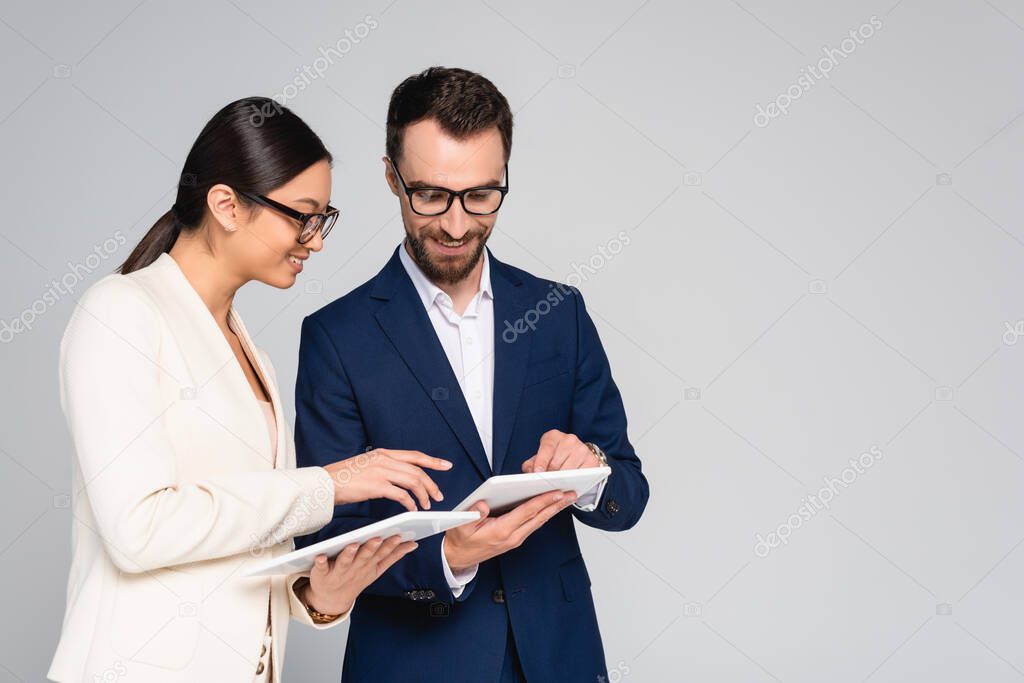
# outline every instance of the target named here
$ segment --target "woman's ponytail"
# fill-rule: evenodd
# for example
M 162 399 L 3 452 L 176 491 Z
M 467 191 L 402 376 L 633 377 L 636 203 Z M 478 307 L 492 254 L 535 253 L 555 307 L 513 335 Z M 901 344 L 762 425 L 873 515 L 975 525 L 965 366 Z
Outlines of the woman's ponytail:
M 168 252 L 174 244 L 181 229 L 181 225 L 173 208 L 160 217 L 140 241 L 117 271 L 122 274 L 127 274 L 151 264 L 163 253 Z

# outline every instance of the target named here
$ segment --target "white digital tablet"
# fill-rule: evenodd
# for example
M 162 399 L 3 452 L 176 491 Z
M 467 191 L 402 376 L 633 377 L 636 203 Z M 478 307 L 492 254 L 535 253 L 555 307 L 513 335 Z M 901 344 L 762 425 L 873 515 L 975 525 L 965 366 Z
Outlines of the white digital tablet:
M 458 511 L 467 510 L 475 503 L 482 500 L 487 503 L 492 515 L 501 514 L 537 495 L 550 491 L 575 491 L 578 497 L 587 492 L 608 477 L 611 471 L 610 467 L 597 467 L 568 470 L 495 476 L 488 479 L 454 509 Z
M 402 513 L 280 556 L 258 561 L 245 567 L 241 573 L 244 577 L 301 573 L 311 569 L 317 556 L 322 553 L 333 559 L 347 546 L 353 543 L 361 543 L 376 537 L 386 539 L 394 535 L 400 535 L 403 541 L 419 540 L 475 520 L 480 518 L 479 512 L 416 511 Z

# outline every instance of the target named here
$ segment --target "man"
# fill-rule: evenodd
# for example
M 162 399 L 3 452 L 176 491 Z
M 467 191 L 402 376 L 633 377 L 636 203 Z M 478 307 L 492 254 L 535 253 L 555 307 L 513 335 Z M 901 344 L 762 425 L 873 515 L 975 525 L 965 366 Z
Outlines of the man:
M 650 494 L 638 459 L 627 438 L 624 409 L 595 328 L 578 290 L 535 277 L 496 260 L 485 248 L 507 189 L 513 118 L 506 99 L 487 78 L 465 70 L 434 67 L 403 81 L 392 94 L 387 118 L 385 179 L 400 203 L 406 238 L 378 276 L 304 320 L 296 392 L 298 466 L 318 465 L 371 448 L 415 449 L 453 461 L 453 469 L 432 475 L 446 497 L 440 508 L 449 510 L 491 475 L 592 467 L 608 462 L 611 477 L 575 501 L 573 493 L 549 492 L 495 517 L 480 503 L 484 519 L 424 540 L 366 590 L 353 611 L 342 681 L 435 681 L 449 683 L 504 681 L 597 682 L 607 675 L 587 570 L 579 549 L 573 520 L 607 531 L 627 530 L 639 520 Z M 306 545 L 402 512 L 399 502 L 382 500 L 336 507 L 333 523 L 298 543 Z

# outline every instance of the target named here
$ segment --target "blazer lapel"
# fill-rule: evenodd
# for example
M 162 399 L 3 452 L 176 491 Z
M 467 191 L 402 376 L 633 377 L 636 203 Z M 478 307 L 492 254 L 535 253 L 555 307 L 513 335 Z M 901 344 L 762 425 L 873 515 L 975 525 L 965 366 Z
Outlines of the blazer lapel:
M 285 465 L 287 444 L 285 438 L 287 432 L 284 417 L 284 410 L 274 376 L 264 364 L 262 359 L 257 352 L 257 348 L 236 309 L 232 306 L 230 313 L 233 328 L 236 332 L 262 380 L 268 392 L 275 417 L 276 433 L 276 439 L 273 452 L 269 453 L 270 461 L 275 469 L 282 469 Z
M 467 452 L 483 478 L 491 476 L 491 468 L 470 411 L 439 340 L 412 282 L 402 266 L 397 250 L 376 279 L 371 297 L 385 302 L 376 312 L 377 321 L 401 357 Z
M 163 252 L 155 262 L 133 274 L 158 303 L 159 308 L 182 351 L 191 375 L 190 379 L 178 378 L 182 391 L 190 391 L 195 399 L 209 393 L 222 399 L 211 402 L 200 400 L 201 409 L 223 428 L 231 432 L 269 466 L 273 461 L 269 439 L 259 437 L 266 432 L 265 421 L 255 396 L 232 349 L 206 305 L 170 255 Z M 281 447 L 283 412 L 269 373 L 258 358 L 251 340 L 233 307 L 229 314 L 233 328 L 257 362 L 260 373 L 267 383 L 277 417 L 278 435 L 277 447 L 279 455 L 283 454 Z M 228 395 L 232 400 L 223 400 Z
M 494 259 L 491 254 L 491 281 L 494 294 L 494 354 L 493 443 L 493 468 L 496 473 L 503 473 L 508 448 L 522 392 L 524 379 L 533 339 L 531 333 L 509 335 L 506 322 L 514 328 L 516 324 L 536 302 L 528 301 L 521 281 L 513 270 Z

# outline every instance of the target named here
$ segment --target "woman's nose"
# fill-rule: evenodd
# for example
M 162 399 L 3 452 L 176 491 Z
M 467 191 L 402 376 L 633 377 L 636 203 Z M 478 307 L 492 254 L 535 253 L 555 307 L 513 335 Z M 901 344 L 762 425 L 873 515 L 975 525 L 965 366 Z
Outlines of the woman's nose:
M 314 252 L 319 252 L 323 247 L 324 241 L 320 231 L 318 229 L 313 237 L 303 245 Z

